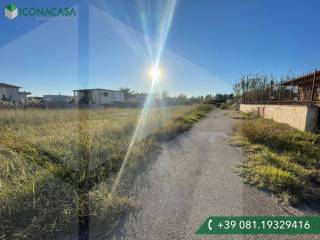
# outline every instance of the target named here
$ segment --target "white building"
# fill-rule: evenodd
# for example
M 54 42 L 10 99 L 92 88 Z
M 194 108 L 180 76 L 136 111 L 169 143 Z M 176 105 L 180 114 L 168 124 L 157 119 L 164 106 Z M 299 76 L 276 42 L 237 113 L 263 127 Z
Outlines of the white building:
M 9 84 L 4 83 L 0 83 L 0 100 L 4 101 L 8 101 L 16 103 L 26 103 L 27 101 L 27 95 L 31 95 L 31 93 L 29 92 L 19 92 L 20 87 Z
M 98 89 L 91 89 L 73 90 L 74 92 L 74 97 L 75 103 L 86 104 L 96 104 L 100 105 L 111 104 L 117 102 L 124 102 L 124 93 L 121 91 L 102 89 L 96 88 Z
M 46 102 L 51 102 L 66 103 L 72 101 L 73 97 L 72 96 L 64 95 L 58 94 L 60 95 L 43 95 L 43 101 Z

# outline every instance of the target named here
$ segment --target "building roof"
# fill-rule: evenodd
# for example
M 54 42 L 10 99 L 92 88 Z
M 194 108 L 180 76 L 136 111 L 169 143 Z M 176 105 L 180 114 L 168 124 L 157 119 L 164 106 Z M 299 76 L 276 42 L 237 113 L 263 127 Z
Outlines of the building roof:
M 308 86 L 313 84 L 313 81 L 315 81 L 315 85 L 319 85 L 320 83 L 320 71 L 315 70 L 315 71 L 303 74 L 286 81 L 280 83 L 279 85 L 288 86 L 292 85 L 293 86 Z
M 21 88 L 21 87 L 9 84 L 4 83 L 0 83 L 0 87 L 14 88 Z
M 75 91 L 85 91 L 100 90 L 106 91 L 117 92 L 121 92 L 123 91 L 114 90 L 106 89 L 98 88 L 94 88 L 92 89 L 86 89 L 72 90 Z

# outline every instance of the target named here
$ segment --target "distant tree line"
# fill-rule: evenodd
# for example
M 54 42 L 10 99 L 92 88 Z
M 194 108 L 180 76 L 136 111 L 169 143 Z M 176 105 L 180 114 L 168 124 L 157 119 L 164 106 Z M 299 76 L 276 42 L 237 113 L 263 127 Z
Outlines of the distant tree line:
M 228 101 L 232 101 L 234 95 L 232 94 L 215 94 L 217 95 L 210 94 L 203 96 L 193 96 L 189 97 L 186 95 L 182 93 L 176 96 L 170 96 L 168 91 L 164 90 L 158 95 L 160 96 L 154 96 L 159 100 L 160 100 L 167 105 L 175 105 L 190 104 L 201 103 L 216 104 L 220 104 L 224 103 Z M 129 102 L 135 99 L 139 99 L 143 102 L 149 94 L 145 93 L 137 93 L 126 87 L 123 87 L 119 89 L 120 91 L 124 92 L 124 95 L 125 101 Z

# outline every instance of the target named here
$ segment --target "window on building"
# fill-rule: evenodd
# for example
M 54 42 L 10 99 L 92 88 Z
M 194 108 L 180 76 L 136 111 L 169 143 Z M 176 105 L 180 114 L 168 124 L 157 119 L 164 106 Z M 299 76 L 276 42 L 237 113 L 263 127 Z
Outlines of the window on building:
M 108 92 L 104 92 L 103 95 L 107 97 L 108 97 L 109 93 Z

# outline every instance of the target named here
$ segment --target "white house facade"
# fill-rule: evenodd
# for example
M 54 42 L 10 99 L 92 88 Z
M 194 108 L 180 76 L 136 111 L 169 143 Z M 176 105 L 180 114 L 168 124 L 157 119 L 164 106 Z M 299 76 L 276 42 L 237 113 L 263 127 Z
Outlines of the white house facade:
M 9 84 L 4 83 L 0 83 L 0 100 L 3 101 L 7 101 L 15 103 L 26 103 L 27 101 L 27 96 L 31 94 L 30 92 L 20 92 L 19 90 L 21 87 L 16 86 Z
M 111 104 L 117 102 L 124 102 L 124 94 L 122 91 L 118 91 L 105 89 L 101 89 L 97 88 L 98 89 L 90 89 L 74 90 L 74 97 L 75 103 L 80 104 L 95 104 L 102 105 Z

